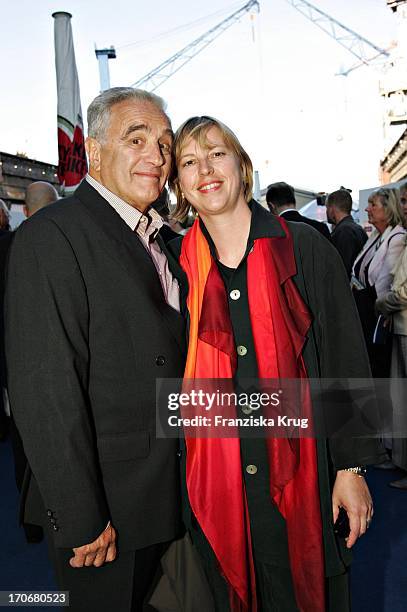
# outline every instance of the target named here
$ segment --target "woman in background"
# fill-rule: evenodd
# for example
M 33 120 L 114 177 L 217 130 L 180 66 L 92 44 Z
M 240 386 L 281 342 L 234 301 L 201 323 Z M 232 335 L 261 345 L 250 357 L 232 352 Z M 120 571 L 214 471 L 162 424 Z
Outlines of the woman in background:
M 376 344 L 373 340 L 378 317 L 375 311 L 375 302 L 389 291 L 393 278 L 394 267 L 404 249 L 406 236 L 405 221 L 398 190 L 391 188 L 381 188 L 370 195 L 366 209 L 369 221 L 375 228 L 361 252 L 356 259 L 353 267 L 351 284 L 361 321 L 373 376 L 377 378 L 388 378 L 390 374 L 391 350 L 391 339 L 385 344 Z
M 376 311 L 391 319 L 393 332 L 391 366 L 391 379 L 390 384 L 393 409 L 393 430 L 397 436 L 392 439 L 392 458 L 391 463 L 396 467 L 404 471 L 406 475 L 399 479 L 388 484 L 397 489 L 407 490 L 407 437 L 401 437 L 401 435 L 407 436 L 407 395 L 406 391 L 407 375 L 407 249 L 405 248 L 394 270 L 394 280 L 390 291 L 376 301 Z M 407 182 L 400 187 L 400 200 L 406 220 L 407 218 Z

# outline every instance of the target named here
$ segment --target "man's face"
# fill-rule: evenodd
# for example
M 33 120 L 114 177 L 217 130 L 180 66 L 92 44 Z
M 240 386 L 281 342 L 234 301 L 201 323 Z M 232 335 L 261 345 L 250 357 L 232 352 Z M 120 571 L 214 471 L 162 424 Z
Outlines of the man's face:
M 326 205 L 326 214 L 328 223 L 335 224 L 336 224 L 336 220 L 335 216 L 334 207 L 327 202 Z
M 157 199 L 163 188 L 169 174 L 171 161 L 172 133 L 168 118 L 160 109 L 150 102 L 132 99 L 117 103 L 111 108 L 109 124 L 103 142 L 99 142 L 92 138 L 87 138 L 87 147 L 90 163 L 90 174 L 103 185 L 126 202 L 143 212 Z

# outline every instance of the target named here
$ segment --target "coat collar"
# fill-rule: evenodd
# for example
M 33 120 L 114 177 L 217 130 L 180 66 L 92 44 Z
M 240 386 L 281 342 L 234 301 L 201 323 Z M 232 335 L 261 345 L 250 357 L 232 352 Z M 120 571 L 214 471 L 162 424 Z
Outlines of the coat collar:
M 251 200 L 248 205 L 251 211 L 251 222 L 247 246 L 246 253 L 247 255 L 252 247 L 255 240 L 261 238 L 270 238 L 285 237 L 285 232 L 276 216 L 262 206 L 255 200 Z M 201 219 L 200 222 L 200 227 L 208 242 L 212 256 L 216 259 L 216 251 L 215 246 L 209 233 Z
M 348 215 L 343 218 L 338 223 L 334 225 L 333 229 L 333 233 L 340 225 L 352 224 L 355 224 L 355 222 L 352 216 L 350 215 Z
M 253 199 L 249 204 L 252 213 L 250 229 L 245 253 L 240 264 L 244 262 L 254 246 L 254 241 L 265 238 L 273 239 L 273 245 L 274 253 L 273 258 L 281 284 L 296 274 L 296 265 L 292 245 L 291 235 L 285 231 L 286 221 L 280 219 L 266 209 Z M 200 219 L 200 227 L 208 243 L 212 258 L 217 259 L 216 247 L 208 231 Z

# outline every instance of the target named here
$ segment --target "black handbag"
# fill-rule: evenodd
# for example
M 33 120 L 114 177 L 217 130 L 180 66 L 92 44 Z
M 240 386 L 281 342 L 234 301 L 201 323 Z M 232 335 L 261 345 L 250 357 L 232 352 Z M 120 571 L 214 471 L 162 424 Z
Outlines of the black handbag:
M 379 315 L 373 334 L 373 344 L 378 345 L 386 345 L 391 342 L 392 336 L 392 319 L 387 318 L 383 315 Z

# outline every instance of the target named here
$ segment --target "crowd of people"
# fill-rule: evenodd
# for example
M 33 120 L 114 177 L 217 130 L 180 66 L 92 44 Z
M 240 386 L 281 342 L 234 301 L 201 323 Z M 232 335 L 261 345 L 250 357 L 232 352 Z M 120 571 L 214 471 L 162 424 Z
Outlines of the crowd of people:
M 266 197 L 268 210 L 253 199 L 253 164 L 235 134 L 222 122 L 210 116 L 191 117 L 173 134 L 163 100 L 154 94 L 130 88 L 113 88 L 101 93 L 88 107 L 88 174 L 72 196 L 46 206 L 44 200 L 15 233 L 9 250 L 5 307 L 5 351 L 7 367 L 3 374 L 10 401 L 22 503 L 22 519 L 28 537 L 42 537 L 26 528 L 36 526 L 45 531 L 59 589 L 70 591 L 70 608 L 75 612 L 94 610 L 192 612 L 345 612 L 350 609 L 349 572 L 352 548 L 373 522 L 373 502 L 364 476 L 367 465 L 407 468 L 405 440 L 396 435 L 383 438 L 244 437 L 197 437 L 186 431 L 180 438 L 164 439 L 156 435 L 156 379 L 226 380 L 238 388 L 245 380 L 306 379 L 393 378 L 394 433 L 403 420 L 400 381 L 406 374 L 407 260 L 405 218 L 407 183 L 400 190 L 383 188 L 371 194 L 367 211 L 374 230 L 369 238 L 351 216 L 352 198 L 344 187 L 327 196 L 327 220 L 334 228 L 302 216 L 296 209 L 294 189 L 284 182 L 270 184 Z M 164 190 L 167 182 L 177 201 L 170 217 Z M 311 398 L 303 393 L 301 414 L 312 415 Z M 253 410 L 250 404 L 236 407 L 239 416 L 248 416 Z M 193 213 L 193 226 L 180 233 L 180 224 Z M 392 485 L 407 489 L 407 478 Z

